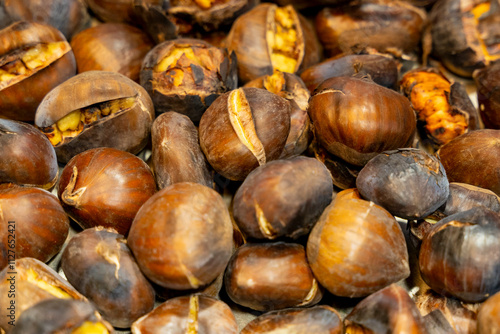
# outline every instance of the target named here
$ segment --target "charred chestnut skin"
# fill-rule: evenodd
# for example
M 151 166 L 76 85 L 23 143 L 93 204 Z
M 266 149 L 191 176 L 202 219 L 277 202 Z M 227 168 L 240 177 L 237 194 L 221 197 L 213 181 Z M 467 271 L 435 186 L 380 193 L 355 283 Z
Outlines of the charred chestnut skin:
M 316 159 L 300 156 L 290 159 L 273 161 L 259 167 L 249 174 L 237 191 L 233 201 L 233 215 L 239 227 L 247 237 L 262 239 L 273 239 L 283 237 L 297 238 L 308 233 L 326 207 L 330 204 L 333 194 L 333 184 L 329 172 L 323 164 Z
M 485 302 L 483 302 L 479 310 L 477 317 L 477 334 L 492 334 L 500 332 L 500 293 L 497 293 L 492 296 L 488 298 Z
M 58 187 L 58 196 L 66 212 L 84 229 L 98 226 L 102 226 L 115 229 L 119 233 L 126 235 L 138 210 L 156 191 L 156 186 L 154 178 L 148 165 L 139 158 L 127 152 L 109 148 L 97 148 L 81 153 L 70 160 L 63 170 Z
M 246 244 L 237 249 L 228 264 L 224 277 L 225 289 L 229 297 L 237 304 L 259 311 L 267 311 L 292 307 L 313 305 L 318 303 L 322 297 L 322 291 L 312 273 L 307 261 L 304 247 L 299 244 L 276 242 L 277 243 Z M 280 271 L 275 270 L 280 267 Z
M 497 64 L 493 64 L 482 69 L 479 69 L 473 72 L 473 77 L 477 90 L 477 99 L 479 107 L 479 112 L 485 128 L 500 129 L 500 95 L 497 87 L 500 85 L 499 79 L 500 71 L 500 63 Z
M 424 238 L 419 252 L 419 266 L 423 279 L 434 291 L 448 296 L 452 296 L 466 302 L 482 302 L 489 296 L 500 291 L 500 247 L 496 241 L 500 233 L 500 215 L 483 207 L 477 207 L 470 210 L 451 215 L 438 222 Z
M 26 186 L 33 186 L 45 189 L 51 189 L 55 184 L 58 178 L 59 170 L 55 151 L 49 140 L 40 131 L 30 124 L 4 119 L 0 119 L 0 155 L 2 158 L 0 161 L 0 183 L 14 183 Z
M 133 322 L 153 309 L 155 300 L 155 293 L 153 288 L 140 270 L 123 236 L 113 231 L 100 227 L 84 230 L 71 238 L 62 255 L 61 262 L 61 268 L 70 283 L 93 303 L 106 320 L 116 327 L 129 328 Z
M 131 228 L 127 241 L 141 269 L 150 280 L 159 285 L 167 288 L 179 290 L 195 289 L 210 284 L 225 268 L 231 255 L 233 245 L 232 236 L 233 230 L 228 210 L 222 198 L 215 190 L 196 183 L 184 182 L 174 184 L 159 191 L 146 202 L 137 213 Z
M 350 77 L 335 77 L 326 80 L 318 87 L 310 100 L 308 112 L 312 121 L 316 138 L 321 145 L 331 153 L 351 164 L 363 167 L 371 158 L 384 151 L 407 147 L 411 146 L 416 132 L 416 115 L 407 98 L 390 89 L 380 86 L 369 80 Z
M 69 232 L 69 220 L 56 196 L 42 189 L 21 187 L 13 184 L 1 184 L 0 189 L 0 222 L 4 228 L 0 233 L 0 268 L 4 268 L 12 258 L 13 251 L 15 251 L 15 258 L 21 258 L 26 257 L 35 258 L 43 262 L 47 262 L 61 250 Z M 12 235 L 15 235 L 15 244 L 11 241 Z M 12 248 L 11 244 L 15 245 L 15 249 Z

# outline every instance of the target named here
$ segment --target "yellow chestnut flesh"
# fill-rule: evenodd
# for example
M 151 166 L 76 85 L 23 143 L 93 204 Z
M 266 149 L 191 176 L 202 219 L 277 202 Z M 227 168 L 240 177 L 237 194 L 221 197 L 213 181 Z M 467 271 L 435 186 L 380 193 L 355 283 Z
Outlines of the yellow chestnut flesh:
M 276 8 L 274 15 L 273 28 L 267 31 L 267 37 L 268 47 L 270 51 L 271 61 L 273 69 L 289 73 L 293 73 L 297 70 L 298 60 L 300 52 L 298 48 L 297 24 L 298 20 L 292 7 L 289 6 Z

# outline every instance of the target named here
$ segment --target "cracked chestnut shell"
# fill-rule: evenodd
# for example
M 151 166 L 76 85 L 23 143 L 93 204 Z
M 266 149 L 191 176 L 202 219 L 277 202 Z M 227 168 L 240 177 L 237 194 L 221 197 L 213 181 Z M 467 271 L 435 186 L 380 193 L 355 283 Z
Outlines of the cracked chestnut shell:
M 473 72 L 473 77 L 477 90 L 477 99 L 481 118 L 484 124 L 485 128 L 500 129 L 500 93 L 498 89 L 500 85 L 499 79 L 500 73 L 500 62 L 486 67 L 482 69 L 479 69 Z
M 72 237 L 65 248 L 61 258 L 61 267 L 67 279 L 78 291 L 89 299 L 103 316 L 108 321 L 115 327 L 129 328 L 133 322 L 153 309 L 155 300 L 155 294 L 154 289 L 140 270 L 123 236 L 110 229 L 108 230 L 100 227 L 85 230 Z
M 283 152 L 290 129 L 290 103 L 285 99 L 264 89 L 254 88 L 240 88 L 220 96 L 207 110 L 200 121 L 199 132 L 201 147 L 209 163 L 218 173 L 231 180 L 242 180 L 253 170 L 269 161 L 278 159 Z
M 159 191 L 146 202 L 137 213 L 131 228 L 127 241 L 141 269 L 150 280 L 159 285 L 167 288 L 179 290 L 195 289 L 207 285 L 216 279 L 219 274 L 223 272 L 230 258 L 233 246 L 233 229 L 228 210 L 221 196 L 214 190 L 197 183 L 183 182 L 174 184 Z
M 58 178 L 59 168 L 55 152 L 53 147 L 48 139 L 43 134 L 30 124 L 4 119 L 0 119 L 0 157 L 0 183 L 14 183 L 26 186 L 33 186 L 45 189 L 51 189 L 55 184 Z
M 312 121 L 316 138 L 325 149 L 349 163 L 358 166 L 363 166 L 372 158 L 381 152 L 411 146 L 416 130 L 416 118 L 415 113 L 406 97 L 390 89 L 381 86 L 369 80 L 350 77 L 335 77 L 326 80 L 319 86 L 311 98 L 308 111 Z
M 316 304 L 321 300 L 323 293 L 308 264 L 304 247 L 300 244 L 277 242 L 275 243 L 253 244 L 246 244 L 237 249 L 228 264 L 224 277 L 225 289 L 231 300 L 240 305 L 259 311 L 266 311 L 301 306 L 310 306 Z
M 33 122 L 37 108 L 46 94 L 50 92 L 53 88 L 75 75 L 76 71 L 76 63 L 70 45 L 60 31 L 49 25 L 34 22 L 18 21 L 0 31 L 0 106 L 0 117 L 29 122 Z
M 118 233 L 126 235 L 138 210 L 156 191 L 156 186 L 154 178 L 148 165 L 139 158 L 127 152 L 109 148 L 96 148 L 84 152 L 72 158 L 63 169 L 58 186 L 58 196 L 66 212 L 84 229 L 98 226 L 102 226 L 115 229 Z
M 140 74 L 140 83 L 144 87 L 151 97 L 157 114 L 169 111 L 174 111 L 189 116 L 193 122 L 198 122 L 205 111 L 219 95 L 236 88 L 237 84 L 236 60 L 234 54 L 229 52 L 225 49 L 218 48 L 198 39 L 181 38 L 161 43 L 154 47 L 144 58 Z
M 146 91 L 138 84 L 121 74 L 113 72 L 95 71 L 89 71 L 77 75 L 53 89 L 40 104 L 35 116 L 35 125 L 48 137 L 55 149 L 59 162 L 66 163 L 74 156 L 87 150 L 98 147 L 110 147 L 136 154 L 142 150 L 148 142 L 151 126 L 155 115 L 152 101 Z

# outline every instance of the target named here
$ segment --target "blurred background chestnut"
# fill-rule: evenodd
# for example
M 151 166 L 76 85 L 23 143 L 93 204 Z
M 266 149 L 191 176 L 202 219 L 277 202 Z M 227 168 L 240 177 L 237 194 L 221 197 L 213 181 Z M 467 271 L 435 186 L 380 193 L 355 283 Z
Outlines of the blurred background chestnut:
M 473 73 L 474 82 L 477 89 L 477 99 L 479 107 L 479 112 L 485 128 L 500 129 L 500 94 L 498 88 L 500 85 L 499 79 L 500 75 L 500 63 L 496 64 L 493 64 L 484 68 L 475 70 Z

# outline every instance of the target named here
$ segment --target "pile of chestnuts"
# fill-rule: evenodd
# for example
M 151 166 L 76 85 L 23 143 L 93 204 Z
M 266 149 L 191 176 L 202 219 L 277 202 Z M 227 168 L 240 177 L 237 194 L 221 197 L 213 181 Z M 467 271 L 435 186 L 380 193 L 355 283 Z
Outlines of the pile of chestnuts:
M 500 0 L 0 0 L 0 334 L 107 334 L 118 333 L 145 334 L 272 334 L 437 333 L 478 334 L 500 333 L 500 33 Z

